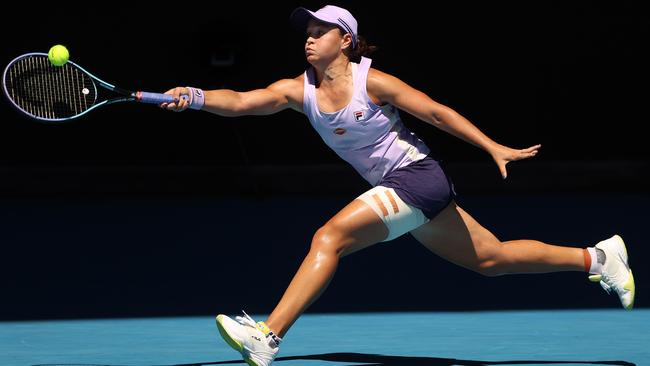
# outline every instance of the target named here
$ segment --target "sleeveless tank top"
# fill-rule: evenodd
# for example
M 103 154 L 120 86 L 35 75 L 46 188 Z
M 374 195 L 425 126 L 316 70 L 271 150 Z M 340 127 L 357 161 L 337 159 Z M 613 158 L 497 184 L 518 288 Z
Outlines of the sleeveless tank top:
M 304 113 L 326 144 L 347 162 L 373 186 L 377 185 L 383 177 L 396 169 L 425 158 L 430 151 L 423 141 L 403 125 L 397 108 L 389 104 L 382 106 L 375 105 L 367 94 L 366 83 L 372 59 L 362 57 L 360 63 L 352 63 L 353 83 L 353 94 L 349 104 L 334 113 L 326 113 L 319 110 L 316 98 L 316 74 L 314 69 L 310 68 L 305 71 L 303 109 Z

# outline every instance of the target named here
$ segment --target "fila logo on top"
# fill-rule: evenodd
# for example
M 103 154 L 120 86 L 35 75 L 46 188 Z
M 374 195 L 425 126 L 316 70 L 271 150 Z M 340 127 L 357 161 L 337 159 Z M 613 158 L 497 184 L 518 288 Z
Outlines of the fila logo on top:
M 364 112 L 361 110 L 357 111 L 354 111 L 353 113 L 356 120 L 356 121 L 360 121 L 364 119 Z

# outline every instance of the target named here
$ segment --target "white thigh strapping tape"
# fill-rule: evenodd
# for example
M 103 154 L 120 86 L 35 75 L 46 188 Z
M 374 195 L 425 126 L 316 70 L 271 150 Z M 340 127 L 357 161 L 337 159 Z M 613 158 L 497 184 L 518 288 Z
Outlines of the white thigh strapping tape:
M 395 193 L 394 189 L 380 186 L 376 186 L 356 198 L 363 201 L 373 209 L 385 224 L 389 232 L 387 238 L 382 241 L 388 241 L 396 238 L 416 228 L 429 221 L 420 209 L 407 204 Z

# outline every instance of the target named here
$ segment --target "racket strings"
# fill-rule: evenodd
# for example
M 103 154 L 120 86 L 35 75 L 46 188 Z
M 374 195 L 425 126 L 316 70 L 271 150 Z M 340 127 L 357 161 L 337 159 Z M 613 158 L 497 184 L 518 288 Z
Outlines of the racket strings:
M 46 56 L 34 55 L 17 60 L 7 69 L 4 80 L 7 94 L 19 108 L 32 115 L 40 118 L 53 120 L 68 118 L 84 112 L 93 106 L 97 97 L 97 91 L 94 83 L 90 77 L 71 63 L 67 63 L 62 66 L 53 66 Z

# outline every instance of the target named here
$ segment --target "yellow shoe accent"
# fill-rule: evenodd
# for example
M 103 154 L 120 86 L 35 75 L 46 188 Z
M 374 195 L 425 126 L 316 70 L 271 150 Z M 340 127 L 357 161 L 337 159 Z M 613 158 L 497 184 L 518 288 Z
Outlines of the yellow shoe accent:
M 601 275 L 597 274 L 593 275 L 589 275 L 589 280 L 596 283 L 601 281 L 602 277 Z
M 239 352 L 243 352 L 243 345 L 232 337 L 223 326 L 221 323 L 223 318 L 226 316 L 222 315 L 218 315 L 216 318 L 216 323 L 218 330 L 222 337 L 230 347 L 234 349 Z M 258 366 L 253 364 L 252 366 Z
M 631 300 L 632 299 L 630 303 L 625 309 L 630 310 L 632 309 L 634 305 L 635 293 L 635 284 L 633 275 L 631 269 L 629 273 L 629 278 L 623 286 L 626 290 L 630 291 L 631 296 Z
M 256 328 L 261 331 L 264 335 L 268 335 L 270 331 L 270 328 L 262 321 L 260 321 L 256 323 Z

